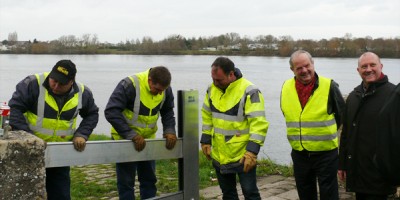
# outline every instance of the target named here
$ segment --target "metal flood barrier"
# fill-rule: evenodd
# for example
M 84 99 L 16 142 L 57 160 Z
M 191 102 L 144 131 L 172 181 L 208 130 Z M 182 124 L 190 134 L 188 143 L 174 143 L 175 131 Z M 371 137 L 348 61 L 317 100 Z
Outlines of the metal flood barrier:
M 152 199 L 173 200 L 179 199 L 190 200 L 195 200 L 199 199 L 199 151 L 198 147 L 199 123 L 199 109 L 198 90 L 185 91 L 179 90 L 178 95 L 177 111 L 178 139 L 175 147 L 171 150 L 165 149 L 165 139 L 156 139 L 146 140 L 146 146 L 143 151 L 137 152 L 134 148 L 134 143 L 128 140 L 88 141 L 84 152 L 79 152 L 74 149 L 72 142 L 51 142 L 47 143 L 47 147 L 45 153 L 45 164 L 46 168 L 55 167 L 80 165 L 103 164 L 123 162 L 169 159 L 178 159 L 178 169 L 179 191 L 152 198 Z

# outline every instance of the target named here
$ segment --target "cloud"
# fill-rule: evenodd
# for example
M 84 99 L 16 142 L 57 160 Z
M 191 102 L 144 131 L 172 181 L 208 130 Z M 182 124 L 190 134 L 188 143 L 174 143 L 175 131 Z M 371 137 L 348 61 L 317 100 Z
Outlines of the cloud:
M 65 35 L 74 35 L 79 37 L 85 34 L 97 34 L 100 41 L 116 42 L 140 38 L 149 36 L 156 40 L 163 39 L 172 34 L 179 34 L 185 37 L 213 36 L 233 32 L 238 33 L 242 36 L 272 35 L 277 36 L 290 35 L 294 38 L 317 39 L 343 36 L 346 32 L 358 37 L 364 37 L 368 35 L 374 37 L 394 37 L 399 36 L 400 26 L 398 21 L 400 14 L 397 10 L 400 6 L 400 1 L 396 0 L 366 1 L 356 0 L 350 1 L 342 0 L 316 1 L 318 0 L 300 1 L 291 0 L 281 1 L 249 0 L 245 1 L 233 0 L 205 0 L 201 1 L 171 0 L 167 1 L 161 0 L 134 1 L 128 0 L 84 0 L 22 0 L 18 1 L 10 0 L 0 0 L 0 40 L 7 39 L 8 33 L 16 31 L 20 40 L 53 40 Z

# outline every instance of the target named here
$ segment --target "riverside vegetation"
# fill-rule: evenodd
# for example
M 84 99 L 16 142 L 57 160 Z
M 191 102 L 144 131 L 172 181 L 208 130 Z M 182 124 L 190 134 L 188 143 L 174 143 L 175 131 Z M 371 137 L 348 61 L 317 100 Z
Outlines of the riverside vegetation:
M 109 199 L 114 197 L 118 197 L 117 188 L 115 169 L 115 164 L 100 164 L 98 165 L 76 166 L 71 167 L 71 195 L 72 199 Z M 158 179 L 157 185 L 158 191 L 158 195 L 175 192 L 179 191 L 178 172 L 178 159 L 170 159 L 168 160 L 156 160 L 156 172 Z M 200 150 L 199 152 L 199 189 L 217 185 L 218 183 L 215 173 L 210 161 L 209 162 Z M 257 171 L 257 176 L 280 175 L 288 177 L 293 175 L 293 170 L 291 166 L 280 165 L 275 163 L 268 159 L 258 160 Z M 90 141 L 99 140 L 111 140 L 108 136 L 92 134 L 89 139 Z M 138 180 L 134 182 L 138 185 Z M 135 188 L 135 192 L 140 191 Z
M 96 34 L 84 34 L 80 37 L 73 35 L 65 35 L 51 41 L 41 41 L 35 38 L 33 41 L 18 41 L 18 36 L 17 32 L 9 33 L 8 40 L 4 40 L 0 43 L 8 48 L 0 53 L 25 54 L 120 54 L 143 55 L 229 55 L 252 56 L 274 56 L 285 57 L 290 56 L 293 51 L 300 49 L 307 50 L 314 57 L 357 57 L 362 53 L 366 51 L 372 51 L 384 58 L 400 58 L 400 37 L 388 38 L 373 38 L 369 36 L 357 38 L 353 37 L 351 33 L 347 33 L 342 37 L 335 37 L 328 39 L 313 40 L 311 39 L 303 39 L 295 40 L 289 35 L 276 37 L 272 35 L 262 35 L 252 38 L 246 36 L 242 37 L 237 33 L 228 33 L 215 36 L 207 36 L 187 38 L 179 34 L 173 34 L 159 41 L 155 41 L 150 37 L 144 37 L 141 39 L 127 39 L 116 44 L 100 41 Z

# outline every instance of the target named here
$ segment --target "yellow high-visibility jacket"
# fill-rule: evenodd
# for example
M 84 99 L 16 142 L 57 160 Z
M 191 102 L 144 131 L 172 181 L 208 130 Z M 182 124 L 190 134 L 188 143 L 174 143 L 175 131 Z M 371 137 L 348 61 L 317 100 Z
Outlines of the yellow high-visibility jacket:
M 203 136 L 211 139 L 212 146 L 211 157 L 222 165 L 233 163 L 239 161 L 246 151 L 247 145 L 251 142 L 257 146 L 256 153 L 259 151 L 259 147 L 263 145 L 265 139 L 269 124 L 265 116 L 264 99 L 258 88 L 249 81 L 244 78 L 240 78 L 233 82 L 223 91 L 213 84 L 208 88 L 202 109 L 202 122 L 203 120 L 202 130 Z

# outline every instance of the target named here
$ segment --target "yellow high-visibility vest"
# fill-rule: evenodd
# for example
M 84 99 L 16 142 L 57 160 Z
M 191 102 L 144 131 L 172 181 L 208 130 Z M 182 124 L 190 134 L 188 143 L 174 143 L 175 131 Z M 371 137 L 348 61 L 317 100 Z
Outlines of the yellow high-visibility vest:
M 165 91 L 162 92 L 162 94 L 153 95 L 150 91 L 148 80 L 149 70 L 139 73 L 129 77 L 132 83 L 135 88 L 136 94 L 134 101 L 133 111 L 126 109 L 122 112 L 130 128 L 140 135 L 147 139 L 156 137 L 156 133 L 158 129 L 157 125 L 157 121 L 159 117 L 159 111 L 155 115 L 151 115 L 153 109 L 158 107 L 161 109 L 165 100 Z M 139 114 L 140 107 L 141 105 L 146 107 L 149 111 L 149 115 L 145 116 Z M 116 140 L 123 139 L 112 126 L 111 132 L 113 138 Z
M 73 140 L 72 139 L 76 129 L 76 121 L 78 113 L 82 106 L 82 94 L 84 90 L 84 84 L 78 84 L 79 91 L 70 99 L 65 103 L 60 111 L 54 97 L 50 95 L 47 89 L 42 85 L 49 73 L 44 73 L 42 74 L 37 74 L 35 75 L 39 85 L 39 95 L 37 105 L 37 115 L 29 111 L 23 114 L 28 122 L 29 128 L 33 131 L 35 135 L 44 140 L 48 142 L 67 141 Z
M 286 119 L 287 135 L 290 144 L 294 150 L 301 151 L 305 149 L 309 151 L 326 151 L 334 149 L 338 147 L 337 126 L 335 119 L 334 114 L 328 114 L 328 100 L 331 82 L 331 79 L 319 76 L 319 85 L 318 87 L 309 98 L 303 110 L 296 90 L 295 83 L 295 79 L 290 79 L 284 82 L 281 95 L 281 109 Z

